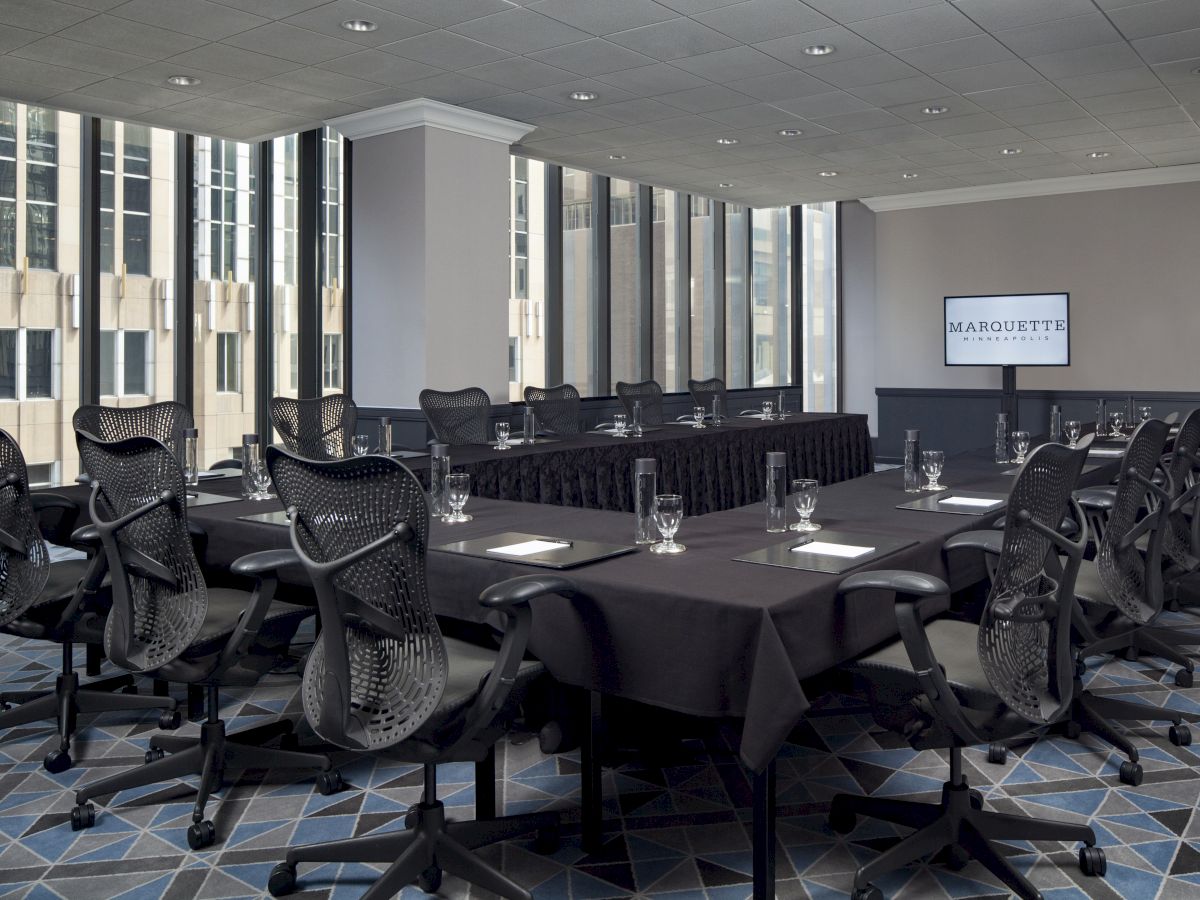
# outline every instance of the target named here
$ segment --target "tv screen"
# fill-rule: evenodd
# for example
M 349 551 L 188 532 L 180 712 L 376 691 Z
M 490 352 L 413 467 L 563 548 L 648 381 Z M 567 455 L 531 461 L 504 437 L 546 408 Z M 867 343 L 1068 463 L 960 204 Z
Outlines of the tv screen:
M 1036 294 L 964 296 L 948 296 L 944 298 L 945 364 L 949 366 L 1066 366 L 1070 364 L 1069 296 L 1066 292 Z

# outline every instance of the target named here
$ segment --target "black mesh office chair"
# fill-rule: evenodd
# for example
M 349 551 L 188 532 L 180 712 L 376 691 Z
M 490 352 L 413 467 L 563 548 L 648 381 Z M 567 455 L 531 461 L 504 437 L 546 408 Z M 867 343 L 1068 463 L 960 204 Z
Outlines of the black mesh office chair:
M 1200 602 L 1200 595 L 1194 590 L 1200 568 L 1200 407 L 1193 410 L 1185 417 L 1175 438 L 1168 468 L 1175 494 L 1170 503 L 1167 526 L 1163 536 L 1163 550 L 1167 564 L 1164 580 L 1167 606 L 1171 610 L 1194 609 Z
M 438 442 L 454 445 L 477 444 L 488 443 L 488 423 L 491 407 L 491 402 L 487 392 L 477 386 L 448 392 L 429 389 L 422 390 L 419 395 L 419 405 L 426 416 Z
M 646 425 L 660 425 L 664 422 L 663 392 L 661 387 L 654 379 L 635 383 L 619 381 L 616 386 L 617 394 L 627 414 L 632 417 L 634 402 L 641 402 L 641 424 Z
M 309 399 L 297 399 L 285 397 L 271 398 L 269 411 L 272 424 L 284 445 L 291 451 L 312 459 L 322 460 L 346 458 L 351 455 L 351 443 L 356 431 L 357 419 L 357 407 L 353 400 L 343 394 L 337 393 Z
M 149 436 L 165 444 L 177 458 L 181 457 L 185 429 L 195 428 L 191 411 L 182 404 L 172 400 L 132 407 L 115 407 L 95 405 L 83 405 L 76 410 L 72 418 L 72 425 L 74 429 L 94 436 L 103 441 L 113 441 L 136 436 Z
M 1033 451 L 1013 482 L 996 574 L 979 624 L 946 619 L 922 622 L 921 599 L 949 594 L 947 586 L 938 579 L 916 572 L 869 571 L 847 577 L 839 588 L 848 597 L 865 592 L 893 594 L 901 639 L 845 668 L 855 689 L 870 698 L 874 716 L 881 725 L 904 733 L 916 749 L 949 748 L 950 770 L 940 805 L 840 794 L 832 802 L 829 821 L 836 832 L 850 833 L 861 815 L 917 829 L 858 870 L 854 883 L 854 900 L 881 900 L 882 894 L 871 882 L 916 860 L 946 850 L 950 866 L 958 868 L 974 857 L 1022 899 L 1042 897 L 1001 853 L 993 842 L 1016 840 L 1082 841 L 1078 862 L 1085 875 L 1103 875 L 1107 864 L 1091 827 L 983 810 L 982 796 L 969 788 L 962 769 L 962 748 L 1024 734 L 1061 719 L 1069 711 L 1075 684 L 1070 644 L 1075 580 L 1087 539 L 1071 542 L 1058 531 L 1088 450 L 1048 444 Z M 1046 561 L 1060 552 L 1066 556 L 1066 567 L 1053 566 L 1057 579 L 1049 574 Z
M 74 644 L 78 642 L 100 644 L 109 603 L 105 582 L 104 558 L 66 560 L 52 563 L 36 519 L 37 509 L 60 508 L 73 520 L 78 510 L 75 503 L 57 494 L 29 494 L 25 461 L 18 445 L 8 433 L 0 429 L 0 631 L 25 638 L 55 642 L 62 645 L 62 664 L 54 690 L 47 692 L 7 692 L 0 694 L 0 730 L 48 719 L 57 719 L 60 745 L 47 754 L 42 765 L 51 773 L 62 773 L 73 765 L 70 752 L 78 715 L 123 710 L 163 709 L 160 725 L 171 729 L 180 723 L 175 701 L 167 697 L 137 696 L 131 675 L 123 675 L 82 685 L 74 668 Z
M 523 392 L 525 403 L 532 408 L 540 427 L 559 435 L 573 435 L 581 433 L 581 398 L 577 389 L 571 383 L 550 387 L 526 387 Z
M 696 405 L 704 408 L 709 415 L 712 411 L 713 398 L 719 399 L 721 415 L 727 418 L 730 414 L 728 396 L 725 382 L 719 376 L 705 380 L 688 379 L 688 385 L 689 391 Z
M 269 891 L 276 897 L 295 891 L 298 862 L 383 862 L 392 864 L 363 897 L 368 900 L 392 897 L 414 880 L 426 891 L 436 892 L 444 868 L 501 896 L 529 900 L 530 894 L 471 853 L 471 849 L 540 829 L 556 834 L 558 816 L 549 813 L 450 823 L 436 794 L 436 764 L 446 762 L 476 761 L 476 808 L 494 805 L 494 744 L 505 731 L 524 686 L 543 669 L 540 663 L 522 660 L 531 623 L 530 601 L 548 594 L 572 595 L 572 583 L 557 575 L 528 576 L 493 585 L 479 598 L 484 608 L 503 616 L 505 633 L 498 651 L 442 636 L 428 598 L 425 569 L 430 514 L 418 479 L 399 462 L 378 456 L 323 463 L 309 461 L 272 446 L 266 458 L 281 499 L 289 509 L 292 543 L 314 583 L 323 627 L 305 670 L 303 692 L 304 711 L 316 732 L 329 743 L 356 750 L 384 753 L 424 765 L 424 797 L 406 816 L 406 830 L 291 849 L 270 876 Z
M 194 851 L 215 843 L 215 826 L 205 818 L 205 806 L 228 768 L 300 768 L 320 771 L 319 786 L 324 794 L 341 789 L 340 779 L 326 756 L 264 747 L 266 741 L 291 733 L 293 723 L 282 719 L 227 737 L 220 715 L 218 689 L 223 685 L 254 685 L 287 647 L 297 628 L 313 610 L 273 600 L 277 582 L 274 570 L 297 560 L 292 551 L 270 551 L 248 554 L 233 563 L 233 574 L 256 580 L 253 592 L 207 587 L 193 548 L 188 526 L 182 469 L 166 446 L 150 437 L 135 437 L 109 443 L 77 431 L 80 456 L 93 480 L 88 508 L 111 574 L 113 600 L 103 640 L 111 662 L 129 671 L 207 688 L 207 715 L 199 740 L 176 736 L 153 735 L 144 766 L 85 784 L 77 791 L 71 821 L 74 831 L 95 824 L 95 810 L 89 799 L 171 779 L 200 775 L 198 794 L 186 838 Z

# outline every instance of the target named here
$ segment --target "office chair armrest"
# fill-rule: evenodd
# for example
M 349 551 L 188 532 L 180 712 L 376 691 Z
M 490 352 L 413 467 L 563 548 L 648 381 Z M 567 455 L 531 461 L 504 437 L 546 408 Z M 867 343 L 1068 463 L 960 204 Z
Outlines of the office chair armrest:
M 959 533 L 952 536 L 943 543 L 943 550 L 947 552 L 962 549 L 978 550 L 992 556 L 999 556 L 1003 547 L 1004 535 L 1003 530 L 978 530 Z
M 909 597 L 917 599 L 928 596 L 949 595 L 949 587 L 940 579 L 918 572 L 902 570 L 872 570 L 849 576 L 840 583 L 838 590 L 842 595 L 865 590 L 876 590 L 893 592 L 898 595 L 898 599 Z
M 276 571 L 287 566 L 300 563 L 300 558 L 293 549 L 276 549 L 250 553 L 240 557 L 232 563 L 230 571 L 236 575 L 257 578 L 265 574 Z
M 479 598 L 479 603 L 486 608 L 498 610 L 509 608 L 517 604 L 528 604 L 531 600 L 550 594 L 558 594 L 565 597 L 575 596 L 576 589 L 572 581 L 561 576 L 553 575 L 528 575 L 514 578 L 491 585 L 482 592 Z
M 72 532 L 70 540 L 74 544 L 96 548 L 100 542 L 100 537 L 99 530 L 95 524 L 89 524 L 79 528 Z
M 1114 507 L 1116 495 L 1116 487 L 1112 485 L 1084 488 L 1074 492 L 1074 497 L 1085 510 L 1100 512 L 1108 512 Z
M 62 495 L 50 492 L 38 492 L 30 494 L 31 505 L 36 513 L 46 509 L 61 509 L 78 513 L 80 509 L 79 504 L 69 498 Z

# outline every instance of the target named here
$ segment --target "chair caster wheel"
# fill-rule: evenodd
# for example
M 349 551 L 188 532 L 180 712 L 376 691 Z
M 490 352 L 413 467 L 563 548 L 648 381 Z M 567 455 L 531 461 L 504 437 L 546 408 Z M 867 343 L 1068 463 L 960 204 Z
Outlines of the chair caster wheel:
M 138 688 L 136 684 L 131 684 L 125 686 L 120 689 L 120 692 L 125 695 L 138 695 Z
M 1190 746 L 1192 742 L 1192 736 L 1188 724 L 1170 725 L 1168 736 L 1172 744 L 1178 746 Z
M 857 822 L 857 816 L 854 812 L 841 808 L 835 801 L 831 807 L 829 817 L 829 824 L 831 829 L 838 834 L 849 834 L 855 829 Z
M 555 853 L 561 846 L 561 831 L 559 825 L 555 825 L 538 830 L 533 845 L 534 851 L 545 856 Z
M 1079 722 L 1069 721 L 1065 724 L 1064 731 L 1065 736 L 1072 740 L 1078 739 L 1082 732 L 1082 727 Z
M 880 889 L 872 885 L 868 885 L 867 887 L 854 889 L 851 896 L 852 900 L 883 900 L 883 894 Z
M 1185 669 L 1180 669 L 1175 672 L 1174 681 L 1176 685 L 1182 688 L 1192 688 L 1194 681 L 1194 677 L 1193 672 Z
M 95 822 L 95 807 L 91 802 L 79 804 L 72 808 L 71 815 L 71 825 L 72 831 L 79 831 L 94 826 Z
M 187 829 L 187 840 L 190 848 L 195 852 L 211 846 L 215 843 L 216 839 L 215 827 L 211 821 L 206 820 L 199 822 L 195 822 Z
M 1008 748 L 1002 744 L 992 743 L 988 749 L 988 762 L 995 764 L 1005 764 L 1007 760 Z
M 145 752 L 144 756 L 144 760 L 146 764 L 165 758 L 165 751 L 160 748 L 156 748 L 152 747 Z
M 1140 654 L 1137 647 L 1127 647 L 1123 653 L 1123 658 L 1127 661 L 1133 662 L 1138 660 Z
M 182 721 L 182 717 L 181 712 L 177 709 L 172 710 L 167 710 L 161 713 L 159 719 L 159 728 L 163 730 L 174 730 L 179 728 Z
M 1082 847 L 1079 851 L 1079 866 L 1082 873 L 1088 876 L 1102 877 L 1106 874 L 1107 864 L 1104 850 L 1099 847 Z
M 946 852 L 945 864 L 951 871 L 959 871 L 966 867 L 971 861 L 971 856 L 959 846 L 955 845 L 948 848 Z
M 297 878 L 295 866 L 284 862 L 276 865 L 271 871 L 268 882 L 268 891 L 272 897 L 280 897 L 285 896 L 295 891 L 297 883 Z
M 969 789 L 969 799 L 970 807 L 975 810 L 983 810 L 983 795 L 979 790 L 973 789 Z
M 428 894 L 436 894 L 441 885 L 443 876 L 442 869 L 435 864 L 428 867 L 420 873 L 416 883 L 419 889 Z
M 1144 776 L 1144 772 L 1142 766 L 1138 763 L 1127 761 L 1121 764 L 1119 771 L 1119 778 L 1122 783 L 1133 786 L 1137 786 L 1142 783 Z
M 344 789 L 345 784 L 338 770 L 334 769 L 327 772 L 321 772 L 317 777 L 317 787 L 319 792 L 324 796 L 330 796 L 339 792 Z
M 53 774 L 59 774 L 68 770 L 72 767 L 73 762 L 68 751 L 61 749 L 50 751 L 44 759 L 43 766 L 47 771 Z

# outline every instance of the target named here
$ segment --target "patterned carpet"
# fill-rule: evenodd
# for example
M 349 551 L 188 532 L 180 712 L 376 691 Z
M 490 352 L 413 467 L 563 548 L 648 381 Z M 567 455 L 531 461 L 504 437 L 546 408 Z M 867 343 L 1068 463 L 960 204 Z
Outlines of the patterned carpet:
M 309 783 L 256 771 L 219 793 L 209 810 L 223 839 L 212 850 L 190 853 L 184 836 L 192 805 L 187 784 L 125 792 L 100 803 L 96 827 L 74 834 L 68 822 L 74 786 L 125 766 L 139 765 L 157 717 L 110 714 L 83 723 L 74 770 L 51 776 L 39 764 L 53 742 L 46 727 L 23 727 L 0 735 L 0 896 L 16 898 L 262 898 L 269 872 L 287 846 L 401 827 L 402 812 L 420 794 L 420 770 L 378 758 L 347 756 L 342 770 L 350 787 L 342 794 L 322 798 Z M 612 828 L 600 853 L 582 852 L 576 830 L 568 827 L 559 852 L 540 856 L 525 841 L 483 851 L 541 900 L 658 897 L 680 900 L 741 900 L 750 894 L 749 785 L 727 746 L 711 738 L 685 741 L 669 764 L 629 761 L 605 772 L 607 819 Z M 1105 881 L 1080 875 L 1071 845 L 1013 845 L 1010 854 L 1048 898 L 1192 898 L 1200 896 L 1200 821 L 1193 816 L 1200 790 L 1200 754 L 1170 745 L 1159 731 L 1141 728 L 1145 781 L 1138 789 L 1122 785 L 1116 776 L 1118 758 L 1093 741 L 1047 740 L 1015 752 L 1004 766 L 988 764 L 982 751 L 968 751 L 967 776 L 997 810 L 1091 822 L 1108 854 L 1109 870 Z M 840 790 L 936 800 L 946 773 L 941 754 L 913 752 L 902 740 L 875 727 L 862 705 L 831 696 L 793 736 L 779 763 L 778 897 L 822 899 L 847 896 L 854 868 L 893 842 L 899 830 L 863 821 L 849 837 L 833 835 L 824 822 L 828 799 Z M 531 736 L 518 734 L 501 746 L 503 808 L 510 813 L 561 807 L 574 816 L 579 788 L 577 756 L 544 757 Z M 926 864 L 891 876 L 878 884 L 889 898 L 955 898 L 1007 896 L 977 863 L 957 872 Z M 1200 690 L 1180 691 L 1156 664 L 1113 661 L 1090 673 L 1092 688 L 1200 712 Z M 226 694 L 224 713 L 232 731 L 281 713 L 299 716 L 295 675 L 271 675 L 257 689 Z M 0 643 L 0 680 L 8 690 L 52 684 L 59 649 L 6 637 Z M 302 867 L 297 898 L 358 898 L 378 871 L 367 865 Z M 461 817 L 472 816 L 472 767 L 447 766 L 438 771 L 443 799 Z M 456 899 L 482 896 L 448 875 L 439 895 Z M 410 887 L 403 898 L 427 896 Z

